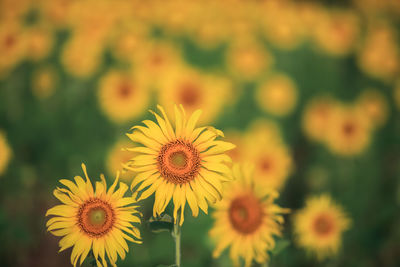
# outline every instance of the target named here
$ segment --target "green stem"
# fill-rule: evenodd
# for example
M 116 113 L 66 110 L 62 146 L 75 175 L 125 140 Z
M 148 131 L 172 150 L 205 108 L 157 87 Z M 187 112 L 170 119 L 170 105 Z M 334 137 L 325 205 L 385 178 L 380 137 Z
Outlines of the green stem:
M 180 216 L 178 211 L 178 216 L 175 224 L 174 225 L 174 229 L 173 234 L 175 242 L 175 265 L 178 267 L 182 266 L 181 265 L 181 228 L 179 224 L 180 222 Z
M 269 263 L 265 262 L 260 266 L 264 267 L 268 267 L 268 264 Z

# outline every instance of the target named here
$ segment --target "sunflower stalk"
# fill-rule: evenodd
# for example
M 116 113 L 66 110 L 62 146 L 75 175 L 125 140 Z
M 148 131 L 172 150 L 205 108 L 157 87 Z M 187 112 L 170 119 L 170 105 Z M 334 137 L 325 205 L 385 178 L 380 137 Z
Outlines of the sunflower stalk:
M 173 231 L 173 235 L 175 243 L 175 266 L 177 267 L 181 267 L 181 233 L 180 218 L 179 211 L 177 217 L 176 222 L 174 225 Z

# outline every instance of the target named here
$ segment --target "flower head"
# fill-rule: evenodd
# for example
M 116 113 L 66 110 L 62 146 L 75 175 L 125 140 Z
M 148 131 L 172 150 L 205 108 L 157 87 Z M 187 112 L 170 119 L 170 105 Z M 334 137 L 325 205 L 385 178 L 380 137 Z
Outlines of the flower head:
M 128 247 L 126 240 L 137 243 L 141 243 L 139 230 L 131 224 L 134 223 L 141 223 L 135 206 L 131 206 L 137 201 L 132 197 L 123 197 L 128 188 L 127 185 L 121 182 L 118 189 L 116 189 L 119 174 L 108 190 L 104 176 L 101 176 L 101 182 L 97 182 L 95 191 L 86 171 L 86 167 L 82 163 L 82 168 L 86 178 L 86 182 L 82 177 L 78 176 L 74 177 L 75 182 L 63 179 L 59 181 L 67 188 L 57 188 L 54 192 L 54 196 L 60 200 L 63 204 L 55 206 L 47 211 L 46 216 L 53 215 L 46 223 L 47 230 L 54 235 L 63 237 L 59 243 L 61 251 L 73 246 L 71 257 L 71 263 L 76 266 L 80 258 L 80 266 L 87 256 L 91 249 L 98 266 L 107 266 L 106 259 L 114 266 L 118 255 L 124 260 Z
M 321 195 L 321 196 L 308 199 L 305 207 L 296 214 L 294 221 L 295 232 L 297 236 L 297 243 L 301 246 L 316 254 L 318 259 L 322 259 L 337 253 L 341 242 L 342 233 L 349 228 L 350 222 L 340 206 L 336 205 L 328 195 Z
M 262 264 L 268 259 L 267 252 L 275 247 L 275 242 L 272 236 L 277 236 L 281 235 L 281 226 L 283 222 L 282 214 L 289 211 L 280 207 L 273 203 L 278 196 L 277 192 L 268 187 L 261 186 L 254 178 L 253 168 L 249 165 L 235 165 L 233 168 L 233 174 L 235 181 L 227 184 L 224 193 L 224 198 L 215 205 L 216 210 L 213 216 L 216 220 L 213 227 L 210 232 L 211 237 L 217 241 L 217 246 L 213 253 L 214 257 L 218 257 L 224 249 L 230 246 L 230 257 L 236 264 L 241 256 L 245 261 L 245 266 L 250 266 L 252 259 Z
M 180 208 L 180 224 L 182 224 L 185 204 L 188 203 L 192 211 L 193 216 L 197 216 L 200 209 L 207 213 L 208 207 L 207 202 L 215 202 L 221 199 L 222 189 L 221 182 L 230 180 L 230 169 L 224 164 L 231 159 L 223 153 L 235 147 L 233 144 L 215 139 L 223 135 L 222 131 L 209 127 L 196 128 L 196 124 L 201 114 L 201 110 L 197 110 L 187 119 L 182 104 L 179 108 L 175 105 L 175 124 L 173 128 L 163 108 L 158 106 L 162 116 L 152 111 L 158 123 L 148 120 L 142 121 L 146 126 L 133 126 L 133 133 L 127 135 L 133 141 L 142 145 L 127 150 L 140 153 L 125 167 L 137 173 L 133 180 L 131 188 L 138 186 L 137 190 L 142 192 L 138 200 L 144 199 L 155 193 L 155 201 L 153 209 L 153 216 L 161 214 L 172 198 L 174 206 L 174 217 L 176 222 L 178 217 L 177 213 Z

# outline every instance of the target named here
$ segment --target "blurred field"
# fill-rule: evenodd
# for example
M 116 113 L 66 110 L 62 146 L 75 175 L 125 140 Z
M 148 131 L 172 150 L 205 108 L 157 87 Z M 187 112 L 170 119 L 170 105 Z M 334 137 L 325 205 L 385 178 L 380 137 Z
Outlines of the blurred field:
M 293 210 L 285 219 L 283 237 L 275 239 L 282 249 L 272 252 L 269 266 L 381 266 L 392 267 L 400 265 L 400 4 L 398 0 L 311 1 L 250 1 L 228 0 L 174 1 L 38 0 L 0 0 L 0 266 L 70 266 L 70 250 L 58 253 L 58 240 L 45 230 L 45 211 L 57 203 L 52 193 L 61 178 L 69 179 L 81 174 L 80 163 L 85 162 L 91 177 L 97 179 L 102 172 L 110 181 L 132 155 L 119 149 L 131 145 L 125 134 L 132 126 L 152 117 L 148 110 L 162 104 L 172 116 L 173 103 L 182 103 L 189 113 L 198 108 L 204 109 L 200 124 L 213 126 L 224 131 L 226 138 L 238 146 L 230 155 L 237 162 L 255 163 L 257 175 L 268 178 L 268 183 L 280 191 L 279 205 Z M 350 229 L 344 233 L 342 246 L 337 256 L 320 262 L 296 244 L 293 232 L 293 214 L 304 206 L 305 198 L 327 192 L 343 207 L 352 221 Z M 182 236 L 183 266 L 232 266 L 227 251 L 218 259 L 211 258 L 215 245 L 208 235 L 213 223 L 212 217 L 201 213 L 197 219 L 186 213 Z M 144 201 L 141 209 L 144 215 L 140 229 L 143 236 L 143 245 L 130 244 L 130 252 L 124 261 L 118 260 L 118 266 L 148 266 L 171 265 L 174 260 L 174 244 L 169 232 L 151 233 L 146 221 L 152 214 L 153 197 Z M 132 173 L 123 173 L 122 179 L 129 185 Z M 254 141 L 266 139 L 268 145 L 260 146 Z

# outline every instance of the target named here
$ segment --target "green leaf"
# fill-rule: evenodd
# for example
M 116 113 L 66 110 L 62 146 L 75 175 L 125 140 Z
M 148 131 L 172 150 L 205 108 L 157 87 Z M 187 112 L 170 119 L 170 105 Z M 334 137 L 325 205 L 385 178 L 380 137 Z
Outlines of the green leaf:
M 290 241 L 286 239 L 281 239 L 277 241 L 275 247 L 271 252 L 273 255 L 278 255 L 280 253 L 286 248 L 290 245 Z

